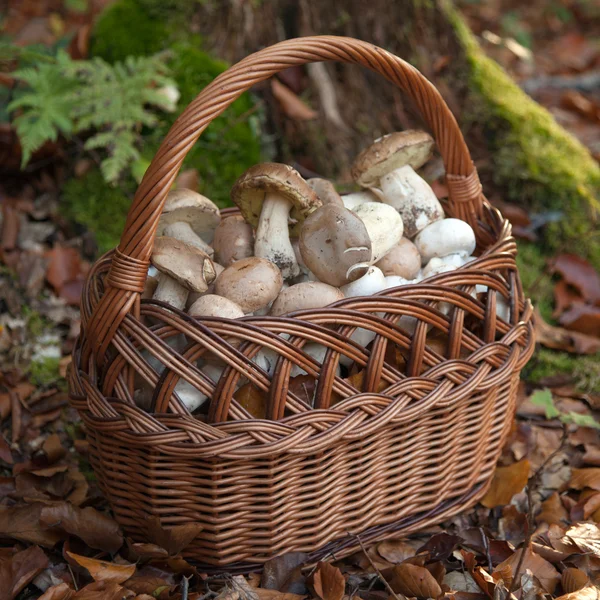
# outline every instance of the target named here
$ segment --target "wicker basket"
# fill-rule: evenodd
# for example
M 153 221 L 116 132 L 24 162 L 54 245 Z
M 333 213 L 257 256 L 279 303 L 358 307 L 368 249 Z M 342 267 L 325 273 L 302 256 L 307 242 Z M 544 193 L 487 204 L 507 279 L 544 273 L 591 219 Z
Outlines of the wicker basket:
M 208 571 L 250 571 L 274 556 L 291 551 L 305 551 L 311 560 L 342 556 L 357 549 L 357 535 L 364 544 L 417 530 L 471 506 L 484 494 L 513 418 L 519 374 L 533 351 L 530 301 L 524 299 L 515 261 L 516 248 L 509 223 L 487 202 L 457 123 L 436 89 L 416 69 L 385 50 L 355 39 L 325 36 L 289 40 L 253 54 L 215 79 L 189 106 L 172 127 L 138 188 L 119 247 L 96 263 L 88 278 L 82 300 L 82 331 L 70 375 L 71 399 L 87 426 L 92 466 L 119 522 L 133 540 L 148 541 L 149 518 L 158 516 L 165 528 L 197 521 L 204 528 L 182 553 Z M 244 91 L 289 66 L 333 59 L 368 67 L 402 89 L 413 100 L 431 129 L 445 164 L 450 198 L 445 208 L 449 215 L 465 220 L 476 230 L 479 258 L 456 271 L 369 297 L 347 299 L 322 309 L 299 312 L 285 317 L 247 317 L 237 320 L 210 318 L 198 320 L 157 301 L 140 301 L 158 220 L 166 197 L 185 156 L 205 128 Z M 238 383 L 244 379 L 268 394 L 267 419 L 255 419 L 233 397 Z M 173 390 L 182 378 L 212 397 L 207 418 L 192 417 Z M 316 381 L 315 407 L 289 390 L 290 368 L 297 364 Z M 154 411 L 149 415 L 133 402 L 134 378 L 154 387 Z M 198 359 L 216 358 L 228 365 L 216 386 L 197 368 Z M 363 373 L 361 389 L 335 374 L 341 354 Z M 280 357 L 271 378 L 251 361 L 262 347 L 275 351 Z M 317 342 L 330 348 L 322 366 L 301 350 L 306 342 Z M 348 339 L 358 326 L 378 334 L 368 350 Z M 166 341 L 183 333 L 189 345 L 179 354 Z M 508 322 L 495 316 L 499 296 L 510 306 Z M 403 315 L 415 317 L 418 323 L 412 335 L 398 324 Z M 149 364 L 150 356 L 168 366 L 158 374 Z M 484 301 L 473 293 L 477 284 L 489 288 Z M 442 350 L 430 342 L 435 337 L 445 340 Z M 441 301 L 451 310 L 439 311 Z

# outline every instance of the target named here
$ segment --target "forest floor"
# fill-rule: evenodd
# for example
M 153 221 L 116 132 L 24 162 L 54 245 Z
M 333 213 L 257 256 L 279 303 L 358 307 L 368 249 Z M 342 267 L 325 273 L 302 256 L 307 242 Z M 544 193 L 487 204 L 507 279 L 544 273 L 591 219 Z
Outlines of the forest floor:
M 88 462 L 84 427 L 68 402 L 65 375 L 80 327 L 79 296 L 96 249 L 92 234 L 64 219 L 60 207 L 61 167 L 56 168 L 56 155 L 68 163 L 67 150 L 59 143 L 48 146 L 46 160 L 52 167 L 21 172 L 14 160 L 14 136 L 8 124 L 0 124 L 0 160 L 4 181 L 11 180 L 10 195 L 1 184 L 0 296 L 0 599 L 157 599 L 296 600 L 309 596 L 326 600 L 448 597 L 460 600 L 557 598 L 572 600 L 600 598 L 600 409 L 600 276 L 587 262 L 565 250 L 539 266 L 532 285 L 548 289 L 547 321 L 538 316 L 536 328 L 538 345 L 555 360 L 556 370 L 539 370 L 537 357 L 525 371 L 519 390 L 517 414 L 490 489 L 479 505 L 453 519 L 404 539 L 383 542 L 345 559 L 302 568 L 302 556 L 288 555 L 272 560 L 261 575 L 211 577 L 182 559 L 180 552 L 198 531 L 179 530 L 180 544 L 138 544 L 126 538 L 110 514 Z M 503 66 L 572 133 L 600 159 L 600 24 L 578 19 L 576 2 L 536 3 L 523 8 L 518 2 L 465 3 L 461 7 L 486 51 Z M 57 0 L 11 0 L 3 27 L 23 43 L 51 43 L 71 30 L 77 34 L 70 50 L 85 55 L 91 14 L 72 13 Z M 535 240 L 537 219 L 515 206 L 498 203 L 520 239 Z

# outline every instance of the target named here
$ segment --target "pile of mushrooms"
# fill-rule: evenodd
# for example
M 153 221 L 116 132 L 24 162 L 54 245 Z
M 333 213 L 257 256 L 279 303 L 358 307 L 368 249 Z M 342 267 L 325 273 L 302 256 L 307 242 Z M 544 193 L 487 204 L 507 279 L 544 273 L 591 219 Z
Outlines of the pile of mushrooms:
M 347 297 L 368 296 L 393 287 L 417 283 L 429 277 L 457 269 L 472 260 L 476 244 L 474 230 L 463 221 L 446 216 L 430 185 L 416 173 L 432 156 L 434 142 L 430 135 L 422 131 L 404 131 L 383 136 L 359 154 L 350 172 L 361 191 L 340 196 L 331 182 L 318 178 L 305 180 L 296 170 L 284 164 L 268 163 L 251 166 L 233 185 L 230 197 L 241 213 L 221 218 L 218 207 L 204 196 L 185 188 L 170 192 L 160 220 L 151 261 L 156 275 L 149 277 L 143 297 L 186 311 L 193 318 L 217 317 L 235 319 L 250 315 L 280 316 L 306 309 L 318 309 Z M 183 380 L 174 390 L 191 412 L 204 404 L 208 396 Z M 264 349 L 253 358 L 256 365 L 272 375 L 278 355 Z M 215 384 L 226 366 L 213 362 L 199 365 L 204 376 Z M 309 342 L 302 350 L 321 364 L 327 348 Z M 352 339 L 366 347 L 375 336 L 369 331 L 358 329 Z M 508 308 L 497 295 L 498 317 L 508 319 Z M 405 317 L 399 324 L 410 331 L 412 322 Z M 294 377 L 307 376 L 298 366 L 291 372 Z M 186 343 L 176 337 L 170 344 L 178 348 Z M 345 369 L 351 364 L 342 357 L 341 364 Z M 150 361 L 159 372 L 163 365 Z M 473 293 L 488 291 L 482 288 Z

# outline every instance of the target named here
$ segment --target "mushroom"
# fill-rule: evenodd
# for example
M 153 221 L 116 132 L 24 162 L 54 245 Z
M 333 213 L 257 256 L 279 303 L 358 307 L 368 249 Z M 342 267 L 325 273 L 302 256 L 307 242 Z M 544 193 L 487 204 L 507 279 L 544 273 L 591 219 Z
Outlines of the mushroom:
M 215 270 L 213 264 L 208 255 L 197 247 L 171 237 L 162 236 L 155 239 L 154 247 L 151 259 L 152 263 L 161 273 L 158 285 L 154 294 L 153 299 L 166 302 L 179 309 L 184 309 L 189 291 L 204 292 L 215 278 Z
M 149 275 L 146 280 L 144 285 L 144 289 L 141 295 L 141 299 L 151 299 L 155 292 L 158 285 L 159 280 L 159 276 L 151 276 Z
M 310 309 L 321 308 L 344 298 L 343 293 L 337 288 L 327 284 L 319 282 L 306 282 L 293 285 L 282 291 L 274 302 L 270 314 L 274 316 L 278 316 L 296 311 Z
M 257 257 L 249 257 L 235 262 L 224 270 L 219 276 L 215 284 L 215 293 L 237 303 L 245 313 L 250 313 L 260 309 L 267 305 L 275 299 L 279 293 L 283 284 L 283 280 L 281 272 L 273 263 L 266 259 Z
M 340 288 L 345 297 L 370 296 L 386 288 L 386 281 L 383 272 L 378 268 L 372 265 L 364 276 L 354 281 L 345 285 Z
M 215 271 L 215 278 L 205 291 L 200 293 L 196 292 L 190 292 L 187 299 L 186 306 L 187 309 L 199 298 L 204 295 L 210 294 L 214 294 L 216 282 L 219 276 L 223 271 L 224 267 L 218 263 L 213 262 L 213 266 Z
M 340 204 L 331 203 L 323 205 L 306 218 L 301 230 L 299 246 L 304 265 L 321 281 L 337 287 L 364 275 L 368 269 L 371 256 L 371 242 L 366 226 L 358 216 Z
M 326 179 L 322 178 L 311 178 L 306 181 L 308 184 L 316 193 L 323 205 L 332 204 L 343 206 L 342 198 L 334 187 L 333 183 Z
M 244 313 L 240 306 L 227 298 L 212 294 L 207 294 L 198 298 L 190 307 L 187 312 L 191 317 L 219 317 L 231 319 L 235 319 L 243 317 Z
M 406 238 L 402 238 L 399 243 L 395 246 L 382 258 L 375 264 L 387 276 L 399 276 L 409 280 L 416 278 L 421 267 L 421 258 L 417 249 L 413 243 Z
M 362 191 L 350 193 L 345 195 L 341 196 L 342 201 L 345 207 L 350 210 L 354 210 L 359 206 L 365 203 L 372 202 L 379 202 L 379 198 L 376 194 L 371 191 L 367 190 L 362 190 Z
M 464 257 L 462 254 L 454 253 L 441 258 L 437 257 L 433 257 L 422 270 L 422 278 L 426 278 L 435 273 L 439 273 L 438 269 L 444 265 L 448 265 L 457 268 L 463 266 L 474 257 Z
M 469 224 L 459 219 L 452 218 L 448 218 L 430 224 L 418 234 L 414 241 L 415 245 L 421 256 L 422 262 L 425 266 L 433 257 L 443 257 L 453 254 L 458 254 L 466 258 L 470 256 L 475 249 L 476 245 L 475 233 Z
M 380 203 L 366 203 L 357 207 L 353 212 L 363 221 L 371 241 L 371 265 L 377 262 L 383 257 L 395 246 L 399 243 L 402 238 L 403 230 L 403 222 L 398 212 L 388 205 Z
M 191 190 L 183 188 L 169 192 L 159 222 L 156 235 L 172 237 L 198 247 L 211 257 L 214 251 L 209 245 L 213 238 L 215 229 L 220 221 L 220 215 L 218 207 L 209 199 Z
M 277 163 L 265 163 L 250 167 L 236 182 L 231 191 L 232 201 L 239 207 L 247 222 L 256 227 L 256 232 L 254 253 L 257 257 L 267 259 L 273 263 L 280 269 L 285 280 L 299 274 L 299 269 L 290 240 L 290 232 L 288 228 L 288 219 L 299 225 L 310 212 L 322 204 L 317 195 L 296 170 L 286 165 Z
M 242 215 L 233 215 L 222 220 L 217 227 L 214 235 L 213 246 L 215 254 L 215 260 L 225 267 L 229 266 L 234 262 L 252 256 L 254 241 L 252 227 L 246 223 Z
M 306 343 L 302 349 L 303 352 L 308 355 L 321 365 L 322 365 L 328 350 L 328 347 L 315 343 Z M 290 379 L 300 375 L 307 375 L 308 373 L 298 365 L 294 364 L 290 370 Z M 341 372 L 339 361 L 336 370 L 336 375 L 339 376 Z
M 444 218 L 444 211 L 432 189 L 415 171 L 423 165 L 431 156 L 434 142 L 430 135 L 423 131 L 409 130 L 387 135 L 375 141 L 372 145 L 361 152 L 352 166 L 352 176 L 361 186 L 375 190 L 383 202 L 392 206 L 401 214 L 407 237 L 411 238 L 431 223 Z

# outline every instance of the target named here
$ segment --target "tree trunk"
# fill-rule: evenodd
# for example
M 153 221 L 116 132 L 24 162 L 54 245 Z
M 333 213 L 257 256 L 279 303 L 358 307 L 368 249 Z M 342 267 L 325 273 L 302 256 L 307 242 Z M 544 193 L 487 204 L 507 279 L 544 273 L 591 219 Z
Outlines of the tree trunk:
M 486 57 L 460 15 L 447 0 L 414 0 L 399 2 L 353 0 L 322 2 L 303 0 L 264 0 L 260 2 L 243 2 L 236 0 L 212 12 L 206 4 L 197 17 L 207 45 L 215 54 L 233 62 L 260 48 L 290 37 L 318 34 L 348 35 L 372 42 L 409 61 L 436 85 L 461 124 L 488 196 L 518 203 L 532 212 L 549 214 L 556 211 L 562 217 L 544 228 L 544 247 L 552 251 L 566 247 L 589 258 L 600 268 L 600 245 L 592 238 L 600 206 L 600 169 L 587 150 L 554 121 L 549 113 L 525 94 L 494 61 Z M 277 112 L 277 104 L 272 101 L 270 114 L 277 141 L 277 155 L 280 160 L 296 161 L 342 185 L 351 183 L 349 168 L 354 156 L 375 137 L 394 130 L 422 126 L 419 117 L 398 90 L 372 72 L 349 65 L 328 64 L 289 73 L 288 82 L 302 76 L 308 86 L 303 96 L 320 112 L 317 120 L 300 122 L 287 119 Z M 441 172 L 439 163 L 430 167 L 430 175 L 435 178 Z M 271 94 L 265 86 L 266 98 Z

